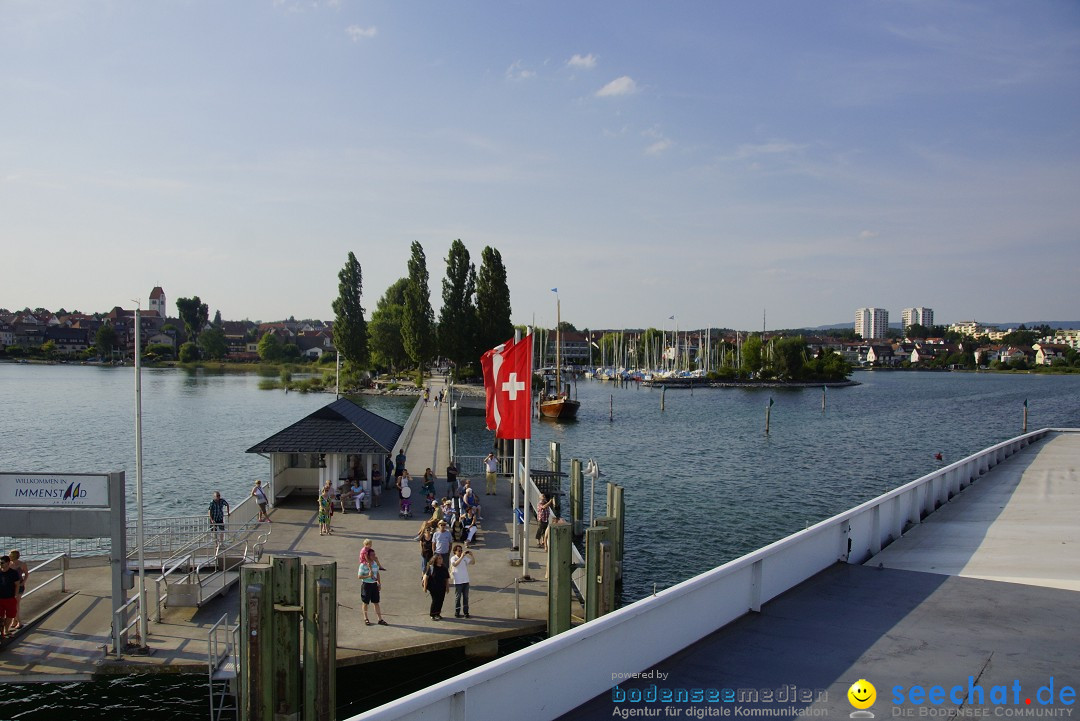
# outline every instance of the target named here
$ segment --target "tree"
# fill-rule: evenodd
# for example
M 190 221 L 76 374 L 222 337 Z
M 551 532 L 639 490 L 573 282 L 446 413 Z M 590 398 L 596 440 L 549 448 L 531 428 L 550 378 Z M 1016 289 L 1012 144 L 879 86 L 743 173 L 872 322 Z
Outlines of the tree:
M 806 354 L 806 344 L 803 336 L 781 338 L 775 344 L 773 359 L 773 365 L 778 377 L 787 380 L 796 380 L 802 377 Z
M 184 324 L 188 340 L 196 346 L 196 355 L 197 351 L 198 338 L 209 317 L 208 304 L 202 303 L 198 295 L 190 298 L 179 298 L 176 302 L 178 313 Z
M 931 337 L 936 337 L 931 335 L 931 331 L 932 330 L 921 324 L 910 324 L 905 330 L 905 337 L 909 339 L 925 339 Z
M 362 290 L 362 270 L 354 253 L 350 251 L 345 265 L 339 273 L 339 293 L 332 305 L 335 316 L 333 331 L 333 340 L 335 347 L 345 360 L 359 368 L 366 367 L 369 363 L 367 322 L 364 317 L 364 309 L 361 304 Z
M 193 342 L 188 341 L 181 345 L 179 349 L 178 360 L 183 363 L 188 363 L 196 361 L 198 358 L 197 348 Z
M 405 292 L 402 328 L 404 347 L 411 360 L 423 371 L 423 366 L 431 357 L 434 346 L 433 340 L 434 314 L 430 304 L 429 275 L 426 265 L 426 257 L 420 244 L 415 241 L 411 245 L 411 254 L 408 264 L 408 281 Z
M 199 338 L 198 345 L 201 354 L 205 357 L 218 360 L 225 358 L 228 350 L 228 345 L 223 331 L 219 326 L 215 326 L 203 332 Z
M 395 371 L 401 368 L 407 363 L 409 358 L 405 351 L 402 335 L 405 290 L 408 284 L 408 278 L 400 278 L 387 289 L 383 296 L 378 302 L 368 327 L 369 333 L 369 347 L 372 362 L 377 366 Z
M 762 341 L 760 335 L 751 335 L 743 342 L 741 348 L 742 370 L 746 375 L 762 371 Z
M 260 339 L 257 346 L 257 350 L 260 360 L 267 362 L 276 362 L 282 359 L 283 355 L 283 346 L 281 340 L 272 332 L 268 331 Z
M 112 325 L 107 323 L 100 326 L 96 332 L 94 344 L 97 350 L 99 355 L 102 359 L 111 358 L 113 350 L 117 344 L 117 335 Z
M 212 326 L 219 329 L 222 328 L 223 323 L 220 308 L 215 313 L 214 318 L 212 322 Z
M 474 299 L 476 288 L 476 268 L 470 261 L 470 254 L 460 239 L 452 242 L 446 261 L 447 265 L 446 277 L 442 280 L 442 303 L 438 327 L 439 353 L 454 362 L 456 368 L 461 368 L 477 360 L 475 338 L 477 323 L 477 313 Z
M 485 247 L 481 254 L 482 263 L 477 277 L 476 300 L 478 323 L 475 355 L 478 360 L 483 352 L 500 344 L 513 337 L 514 327 L 511 321 L 511 308 L 506 269 L 498 250 L 490 247 Z
M 47 358 L 52 358 L 56 353 L 56 343 L 52 340 L 48 340 L 43 343 L 40 348 L 40 352 Z
M 577 332 L 577 328 L 569 321 L 560 321 L 558 324 L 558 330 L 561 332 Z

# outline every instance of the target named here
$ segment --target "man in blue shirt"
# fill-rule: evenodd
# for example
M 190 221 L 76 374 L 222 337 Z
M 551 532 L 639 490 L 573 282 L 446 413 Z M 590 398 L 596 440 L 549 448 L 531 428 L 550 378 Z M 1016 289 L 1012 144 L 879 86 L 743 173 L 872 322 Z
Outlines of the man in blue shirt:
M 212 530 L 215 534 L 218 545 L 224 541 L 225 531 L 225 517 L 231 513 L 231 509 L 227 501 L 222 498 L 219 491 L 215 491 L 213 498 L 208 507 L 208 514 L 211 524 Z

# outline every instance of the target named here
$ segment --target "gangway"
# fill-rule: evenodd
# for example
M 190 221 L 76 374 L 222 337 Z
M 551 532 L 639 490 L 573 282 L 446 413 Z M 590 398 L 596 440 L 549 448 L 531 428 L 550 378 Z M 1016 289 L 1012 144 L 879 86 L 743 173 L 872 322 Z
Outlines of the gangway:
M 237 693 L 236 685 L 238 674 L 238 623 L 230 625 L 228 621 L 228 614 L 224 614 L 208 631 L 208 676 L 210 711 L 211 721 L 220 721 L 226 713 L 232 718 L 238 718 Z

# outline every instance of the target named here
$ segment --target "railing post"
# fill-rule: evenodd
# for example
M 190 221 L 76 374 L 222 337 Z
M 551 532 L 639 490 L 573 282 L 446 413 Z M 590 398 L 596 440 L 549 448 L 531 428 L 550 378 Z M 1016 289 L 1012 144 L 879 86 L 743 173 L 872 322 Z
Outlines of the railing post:
M 583 518 L 584 506 L 583 497 L 584 493 L 582 467 L 580 459 L 571 459 L 570 474 L 570 503 L 572 530 L 574 537 L 581 537 L 584 531 L 584 522 Z
M 585 530 L 586 564 L 586 586 L 585 591 L 586 621 L 591 621 L 602 615 L 601 588 L 601 580 L 603 575 L 602 554 L 602 544 L 607 541 L 608 533 L 608 528 L 600 525 L 595 525 Z
M 66 573 L 68 569 L 68 561 L 69 557 L 67 553 L 60 557 L 61 572 L 60 576 L 61 586 L 61 592 L 66 594 Z
M 749 610 L 756 613 L 761 611 L 762 583 L 762 569 L 763 559 L 758 559 L 751 565 L 751 579 L 749 605 Z

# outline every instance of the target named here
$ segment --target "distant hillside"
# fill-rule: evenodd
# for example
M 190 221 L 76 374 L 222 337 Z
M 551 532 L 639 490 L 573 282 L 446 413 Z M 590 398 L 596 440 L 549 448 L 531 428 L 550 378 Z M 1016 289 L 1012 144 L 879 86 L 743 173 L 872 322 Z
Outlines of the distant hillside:
M 1073 329 L 1080 328 L 1080 321 L 1038 321 L 1008 322 L 980 321 L 979 324 L 995 326 L 1002 329 L 1017 328 L 1021 325 L 1030 328 L 1046 325 L 1056 329 Z M 850 329 L 854 326 L 853 322 L 824 325 L 808 329 L 806 330 L 825 331 L 839 329 Z M 888 327 L 902 330 L 901 323 L 890 323 Z M 950 323 L 941 323 L 946 326 Z

